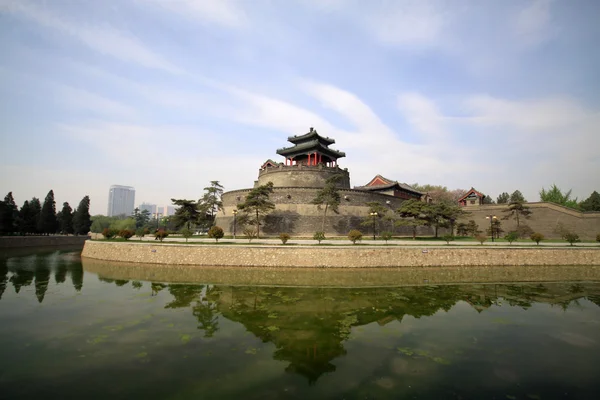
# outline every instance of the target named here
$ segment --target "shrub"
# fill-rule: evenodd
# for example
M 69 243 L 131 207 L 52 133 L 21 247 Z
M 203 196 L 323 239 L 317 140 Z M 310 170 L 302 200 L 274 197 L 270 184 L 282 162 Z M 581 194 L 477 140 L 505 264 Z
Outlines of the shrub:
M 279 235 L 279 239 L 283 242 L 282 243 L 284 246 L 290 238 L 290 235 L 286 233 L 282 233 Z
M 450 242 L 450 241 L 454 241 L 455 239 L 453 235 L 449 234 L 442 236 L 442 239 L 447 242 L 448 246 Z
M 517 228 L 516 232 L 518 233 L 520 239 L 521 238 L 525 238 L 530 237 L 530 235 L 534 233 L 532 229 L 527 225 L 523 224 L 522 224 Z
M 320 231 L 318 231 L 313 235 L 313 239 L 318 241 L 319 245 L 323 239 L 324 241 L 325 239 L 326 238 L 324 232 Z
M 216 226 L 212 226 L 208 231 L 207 236 L 210 238 L 214 238 L 218 243 L 218 240 L 224 236 L 224 232 L 222 228 L 218 226 L 214 225 Z
M 389 232 L 385 231 L 387 232 L 382 232 L 380 236 L 386 243 L 387 245 L 388 240 L 392 239 L 392 235 L 393 236 L 391 232 Z
M 457 225 L 457 235 L 464 236 L 466 236 L 469 232 L 468 227 L 466 223 L 465 223 L 462 222 Z
M 246 228 L 243 232 L 244 236 L 249 240 L 249 244 L 252 240 L 252 239 L 256 238 L 257 234 L 255 230 L 251 228 Z
M 482 234 L 477 234 L 475 237 L 476 241 L 477 240 L 482 246 L 484 242 L 487 241 L 487 236 Z
M 140 241 L 148 232 L 146 231 L 148 230 L 143 228 L 139 228 L 135 231 L 135 235 L 140 238 Z
M 564 234 L 564 239 L 572 246 L 574 246 L 574 243 L 579 242 L 580 242 L 580 240 L 578 234 L 570 232 L 568 232 Z
M 510 232 L 504 236 L 504 239 L 510 243 L 508 244 L 511 244 L 519 238 L 519 233 L 515 231 L 511 231 L 513 232 Z
M 543 234 L 537 232 L 535 233 L 534 233 L 530 236 L 531 240 L 536 242 L 537 245 L 539 245 L 540 241 L 544 240 L 544 238 L 545 238 Z
M 348 237 L 350 241 L 352 241 L 353 244 L 356 244 L 357 241 L 361 241 L 363 236 L 361 232 L 357 230 L 352 230 L 348 233 Z
M 596 236 L 596 241 L 599 242 L 600 242 L 600 234 L 599 232 Z
M 119 236 L 127 240 L 133 236 L 134 236 L 135 232 L 132 230 L 128 229 L 124 229 L 119 231 Z
M 155 239 L 161 240 L 159 241 L 162 242 L 164 238 L 166 238 L 169 234 L 169 232 L 163 229 L 158 229 L 155 233 Z
M 105 228 L 102 232 L 103 236 L 107 239 L 110 239 L 116 236 L 118 232 L 117 230 L 110 228 Z
M 188 239 L 193 236 L 193 234 L 194 232 L 190 229 L 186 227 L 186 228 L 181 229 L 180 234 L 181 232 L 182 236 L 186 239 L 186 242 L 188 242 Z

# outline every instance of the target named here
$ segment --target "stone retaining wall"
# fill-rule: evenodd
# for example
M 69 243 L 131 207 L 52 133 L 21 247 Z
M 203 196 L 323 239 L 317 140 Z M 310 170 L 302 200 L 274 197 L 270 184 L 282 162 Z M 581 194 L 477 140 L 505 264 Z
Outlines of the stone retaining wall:
M 476 247 L 472 248 L 436 247 L 387 247 L 341 246 L 330 247 L 298 246 L 185 245 L 181 244 L 125 243 L 94 241 L 86 241 L 82 256 L 101 260 L 155 264 L 178 265 L 261 267 L 405 267 L 464 266 L 495 266 L 574 265 L 600 265 L 600 250 L 585 248 L 500 248 Z

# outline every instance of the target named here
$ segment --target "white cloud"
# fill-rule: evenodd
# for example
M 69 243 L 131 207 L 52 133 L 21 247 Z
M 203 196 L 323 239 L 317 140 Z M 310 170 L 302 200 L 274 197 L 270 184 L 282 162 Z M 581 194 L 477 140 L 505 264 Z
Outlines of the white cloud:
M 184 17 L 189 18 L 202 23 L 212 23 L 231 28 L 240 28 L 247 24 L 248 20 L 241 6 L 234 1 L 228 0 L 179 0 L 175 1 L 153 0 L 137 0 L 141 3 L 154 5 Z
M 439 3 L 429 0 L 405 0 L 401 1 L 385 1 L 370 15 L 366 17 L 367 26 L 381 42 L 394 45 L 434 45 L 439 41 L 446 23 L 447 16 Z
M 551 0 L 534 0 L 528 2 L 529 4 L 520 11 L 517 15 L 514 22 L 514 33 L 516 37 L 522 44 L 529 45 L 537 45 L 546 39 L 549 34 L 549 27 L 551 20 L 551 15 L 550 8 Z
M 134 63 L 144 67 L 162 70 L 176 74 L 183 73 L 180 69 L 159 55 L 149 49 L 135 37 L 130 34 L 118 30 L 108 25 L 97 26 L 78 24 L 72 20 L 68 20 L 44 8 L 39 7 L 26 1 L 5 1 L 1 5 L 0 10 L 21 16 L 33 21 L 44 27 L 59 31 L 72 37 L 91 49 L 104 55 L 110 56 L 125 62 Z

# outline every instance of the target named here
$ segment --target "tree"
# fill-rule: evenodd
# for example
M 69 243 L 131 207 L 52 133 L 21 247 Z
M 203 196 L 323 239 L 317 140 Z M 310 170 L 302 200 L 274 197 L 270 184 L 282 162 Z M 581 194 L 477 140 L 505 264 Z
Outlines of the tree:
M 53 234 L 57 232 L 58 228 L 58 223 L 56 215 L 56 207 L 55 203 L 53 190 L 50 190 L 47 195 L 44 201 L 41 211 L 40 218 L 38 222 L 38 231 L 42 233 L 49 234 Z
M 73 234 L 73 224 L 72 226 L 73 214 L 72 209 L 68 202 L 64 202 L 62 210 L 60 212 L 60 217 L 57 217 L 59 225 L 59 231 L 64 234 Z
M 27 234 L 34 234 L 38 232 L 37 228 L 37 224 L 41 210 L 41 204 L 37 198 L 33 197 L 30 201 L 25 201 L 19 213 L 19 232 Z
M 418 200 L 408 200 L 403 202 L 400 208 L 396 211 L 402 219 L 398 220 L 397 224 L 401 226 L 412 226 L 413 240 L 416 239 L 416 235 L 417 227 L 427 225 L 428 223 L 426 216 L 428 205 L 425 203 Z
M 318 191 L 315 198 L 310 203 L 317 205 L 317 209 L 321 210 L 323 205 L 325 205 L 322 222 L 321 232 L 324 232 L 324 228 L 327 212 L 330 207 L 334 213 L 339 213 L 338 207 L 339 207 L 341 199 L 338 188 L 338 184 L 342 177 L 340 174 L 336 174 L 327 179 L 323 188 Z
M 517 229 L 520 225 L 520 216 L 526 219 L 528 219 L 532 213 L 528 206 L 526 206 L 521 202 L 516 201 L 516 202 L 511 201 L 507 209 L 503 211 L 506 215 L 502 219 L 506 220 L 511 218 L 515 218 L 517 223 Z
M 324 232 L 320 231 L 318 231 L 313 235 L 313 239 L 318 241 L 319 245 L 323 239 L 324 240 L 325 240 L 325 236 Z
M 474 237 L 479 233 L 480 233 L 478 224 L 473 220 L 469 220 L 467 226 L 466 224 L 466 229 L 470 236 Z
M 132 216 L 133 217 L 135 221 L 136 229 L 142 228 L 148 224 L 150 220 L 150 211 L 146 209 L 145 209 L 140 212 L 139 208 L 136 207 Z
M 488 195 L 484 196 L 483 200 L 483 204 L 494 204 L 494 202 L 492 198 Z
M 102 215 L 94 215 L 91 219 L 92 222 L 90 227 L 90 231 L 96 233 L 102 233 L 105 228 L 109 228 L 119 218 L 115 217 L 110 217 Z
M 497 204 L 506 204 L 508 203 L 510 199 L 510 195 L 506 192 L 504 192 L 498 196 L 497 199 Z
M 192 237 L 194 232 L 190 229 L 186 228 L 182 228 L 180 232 L 185 239 L 187 244 L 189 238 Z
M 275 204 L 268 198 L 273 191 L 273 182 L 268 182 L 267 184 L 259 186 L 251 190 L 243 203 L 238 204 L 238 209 L 244 211 L 248 215 L 253 214 L 256 218 L 248 220 L 251 225 L 256 225 L 256 232 L 257 238 L 260 238 L 260 225 L 261 221 L 271 210 L 275 209 Z
M 491 227 L 486 230 L 489 235 L 494 237 L 496 238 L 500 238 L 500 234 L 504 232 L 504 231 L 501 226 L 501 221 L 497 218 L 492 218 L 491 225 Z
M 518 233 L 513 231 L 508 233 L 504 236 L 504 239 L 507 241 L 512 245 L 513 242 L 519 238 L 519 234 Z
M 579 205 L 577 202 L 577 198 L 571 199 L 572 190 L 569 190 L 563 193 L 560 188 L 559 189 L 555 183 L 547 191 L 543 188 L 541 189 L 540 193 L 540 200 L 546 202 L 550 202 L 574 209 L 579 209 Z
M 456 231 L 457 235 L 463 236 L 463 237 L 467 235 L 469 233 L 467 224 L 462 222 L 458 224 L 457 227 Z
M 290 235 L 286 233 L 280 233 L 279 238 L 282 242 L 283 245 L 285 245 L 288 241 L 290 239 Z
M 600 194 L 596 191 L 594 191 L 588 198 L 580 203 L 580 208 L 584 211 L 600 211 Z
M 185 225 L 187 229 L 190 229 L 191 223 L 197 221 L 199 216 L 198 206 L 195 200 L 177 199 L 170 199 L 174 205 L 178 206 L 173 217 L 173 220 L 177 229 Z
M 410 185 L 410 186 L 419 191 L 424 193 L 428 193 L 435 202 L 440 202 L 457 203 L 459 199 L 467 193 L 467 190 L 461 189 L 448 190 L 448 188 L 444 186 L 438 185 L 432 185 L 428 184 L 420 185 L 417 183 Z
M 208 226 L 212 226 L 214 224 L 215 218 L 216 213 L 221 210 L 223 206 L 222 202 L 223 186 L 217 181 L 211 181 L 210 186 L 204 188 L 204 195 L 198 202 L 201 213 L 200 217 L 203 217 L 208 220 L 206 221 Z
M 426 217 L 429 221 L 431 226 L 435 226 L 435 237 L 438 237 L 438 227 L 451 227 L 451 235 L 454 235 L 454 223 L 460 218 L 470 214 L 456 203 L 451 203 L 443 202 L 431 205 L 426 209 L 430 213 L 426 213 Z
M 18 218 L 19 214 L 18 209 L 13 197 L 12 192 L 10 192 L 5 196 L 4 201 L 0 201 L 0 233 L 9 234 L 15 232 L 18 228 Z
M 544 235 L 536 232 L 536 233 L 531 234 L 531 237 L 530 235 L 531 240 L 536 242 L 537 245 L 539 245 L 540 241 L 544 240 Z
M 218 240 L 224 236 L 224 232 L 222 228 L 218 226 L 215 225 L 210 228 L 207 234 L 207 236 L 210 238 L 214 238 L 218 243 Z
M 75 235 L 81 234 L 85 235 L 89 232 L 91 225 L 91 220 L 89 212 L 90 202 L 89 196 L 86 195 L 80 202 L 74 214 L 73 219 L 73 228 Z
M 350 241 L 354 244 L 356 244 L 357 241 L 361 241 L 362 239 L 362 234 L 360 231 L 356 230 L 352 230 L 348 233 L 348 237 Z
M 564 239 L 572 246 L 574 246 L 574 243 L 579 242 L 580 242 L 580 240 L 578 234 L 570 232 L 568 232 L 564 235 Z
M 134 236 L 135 232 L 134 230 L 128 229 L 124 229 L 119 231 L 118 235 L 124 239 L 127 240 L 130 238 Z
M 523 195 L 522 194 L 519 190 L 515 190 L 510 196 L 509 201 L 509 203 L 514 203 L 518 202 L 523 203 L 527 202 Z

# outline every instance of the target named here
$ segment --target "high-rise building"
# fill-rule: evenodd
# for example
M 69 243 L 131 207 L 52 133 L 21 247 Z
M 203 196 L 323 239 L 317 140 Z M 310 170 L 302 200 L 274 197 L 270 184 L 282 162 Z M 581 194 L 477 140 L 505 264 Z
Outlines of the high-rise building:
M 138 206 L 140 212 L 147 210 L 150 214 L 151 215 L 155 215 L 157 211 L 157 207 L 156 204 L 154 204 L 142 203 L 142 204 Z
M 167 205 L 163 207 L 159 207 L 158 210 L 159 213 L 162 213 L 163 216 L 171 216 L 175 214 L 176 209 L 175 207 L 170 205 Z
M 112 217 L 113 216 L 123 215 L 128 216 L 132 215 L 134 210 L 135 192 L 135 188 L 128 186 L 112 185 L 109 190 L 108 210 L 107 215 Z

